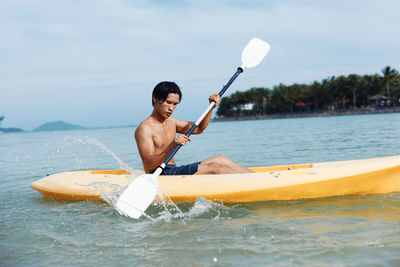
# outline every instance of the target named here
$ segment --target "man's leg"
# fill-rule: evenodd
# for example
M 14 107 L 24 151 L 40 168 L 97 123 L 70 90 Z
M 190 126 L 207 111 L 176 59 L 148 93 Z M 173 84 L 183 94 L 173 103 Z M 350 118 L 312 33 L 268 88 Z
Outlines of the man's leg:
M 228 158 L 222 155 L 218 155 L 201 161 L 200 165 L 198 167 L 198 171 L 194 174 L 220 174 L 241 173 L 251 173 L 252 171 L 234 162 Z

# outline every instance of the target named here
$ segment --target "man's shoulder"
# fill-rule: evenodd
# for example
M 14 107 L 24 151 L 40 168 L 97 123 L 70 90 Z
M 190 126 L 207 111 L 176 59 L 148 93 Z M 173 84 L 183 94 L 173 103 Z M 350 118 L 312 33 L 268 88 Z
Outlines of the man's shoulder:
M 144 138 L 150 137 L 152 136 L 151 132 L 152 134 L 151 128 L 148 122 L 144 121 L 142 121 L 136 129 L 134 134 L 136 141 L 141 140 Z
M 143 131 L 145 131 L 153 127 L 153 123 L 148 119 L 150 118 L 148 118 L 146 119 L 140 123 L 135 132 L 137 133 Z
M 152 120 L 149 116 L 149 118 L 147 118 L 140 123 L 138 127 L 138 128 L 143 127 L 145 127 L 151 124 L 152 124 Z

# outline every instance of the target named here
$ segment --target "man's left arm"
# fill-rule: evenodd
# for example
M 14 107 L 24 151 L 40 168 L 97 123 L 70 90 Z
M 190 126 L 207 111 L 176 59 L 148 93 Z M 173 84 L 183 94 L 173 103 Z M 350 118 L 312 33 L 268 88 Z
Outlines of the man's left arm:
M 210 122 L 213 110 L 219 105 L 220 101 L 220 97 L 218 94 L 214 94 L 209 97 L 209 102 L 215 102 L 214 106 L 207 114 L 203 119 L 201 123 L 196 127 L 192 134 L 200 134 L 205 130 L 209 123 Z M 190 128 L 194 123 L 195 122 L 191 122 L 176 120 L 176 127 L 177 133 L 185 134 Z

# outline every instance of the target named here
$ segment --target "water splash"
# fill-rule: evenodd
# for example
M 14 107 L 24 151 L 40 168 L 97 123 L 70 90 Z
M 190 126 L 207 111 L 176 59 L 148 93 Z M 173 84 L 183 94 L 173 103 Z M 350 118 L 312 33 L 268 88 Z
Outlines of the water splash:
M 174 204 L 173 205 L 169 203 L 165 206 L 163 204 L 155 203 L 148 208 L 148 214 L 151 215 L 153 221 L 169 221 L 178 220 L 184 224 L 192 219 L 215 219 L 217 220 L 222 217 L 229 217 L 232 212 L 232 209 L 228 207 L 218 203 L 213 202 L 199 196 L 193 204 L 188 202 L 179 204 L 180 208 Z
M 184 222 L 189 219 L 198 218 L 209 218 L 218 219 L 221 217 L 230 217 L 237 212 L 232 213 L 232 209 L 221 204 L 210 201 L 204 198 L 198 197 L 194 203 L 184 203 L 179 206 L 173 202 L 163 188 L 159 187 L 158 193 L 153 203 L 142 215 L 143 217 L 152 221 L 165 221 L 180 220 Z M 117 208 L 116 204 L 120 196 L 126 188 L 119 185 L 106 182 L 96 182 L 89 185 L 94 189 L 96 193 L 100 193 L 102 198 L 120 214 L 125 215 Z
M 184 211 L 174 203 L 162 187 L 158 186 L 158 193 L 153 204 L 147 209 L 145 213 L 142 213 L 143 217 L 153 221 L 157 221 L 186 220 L 192 218 L 213 218 L 218 219 L 222 214 L 230 211 L 231 209 L 225 206 L 199 197 L 194 204 L 192 203 L 188 205 L 194 205 L 187 210 L 187 205 L 183 205 Z M 93 193 L 100 194 L 102 199 L 115 209 L 119 214 L 124 215 L 117 207 L 116 204 L 120 196 L 125 190 L 127 188 L 120 185 L 109 182 L 99 182 L 101 181 L 88 184 L 80 184 L 80 186 L 85 186 L 90 188 L 88 192 Z M 99 141 L 95 139 L 87 137 L 86 138 L 74 137 L 65 137 L 66 142 L 72 142 L 76 144 L 87 144 L 94 145 L 113 157 L 118 164 L 120 169 L 127 171 L 127 179 L 129 179 L 129 184 L 135 179 L 144 173 L 143 171 L 134 169 L 129 166 L 123 161 L 105 145 Z
M 88 144 L 93 145 L 112 156 L 114 160 L 118 163 L 120 170 L 124 170 L 126 173 L 126 177 L 128 180 L 128 184 L 132 183 L 136 178 L 144 174 L 144 172 L 140 170 L 136 170 L 132 168 L 122 160 L 105 145 L 99 141 L 93 138 L 87 137 L 84 138 L 72 136 L 66 136 L 64 139 L 65 144 L 71 143 L 80 145 L 84 145 Z M 89 193 L 99 194 L 103 200 L 107 202 L 111 206 L 120 214 L 122 215 L 121 211 L 118 210 L 116 204 L 120 196 L 124 191 L 128 187 L 124 187 L 120 185 L 105 181 L 99 181 L 86 184 L 77 184 L 80 186 L 84 186 L 88 188 Z M 144 217 L 147 215 L 143 213 Z
M 165 191 L 158 185 L 158 192 L 156 200 L 156 203 L 161 204 L 164 208 L 165 212 L 170 216 L 174 216 L 174 214 L 179 214 L 181 217 L 182 212 L 177 205 L 173 202 Z M 99 147 L 104 151 L 108 153 L 118 162 L 121 169 L 125 170 L 130 173 L 132 177 L 132 181 L 137 177 L 145 173 L 144 172 L 135 170 L 130 167 L 117 156 L 107 147 L 99 141 L 92 138 L 87 138 L 87 143 L 95 145 Z M 108 194 L 103 191 L 101 191 L 102 198 L 108 203 L 114 207 L 121 215 L 122 213 L 117 208 L 116 204 L 119 198 L 122 193 L 126 188 L 126 187 L 123 188 L 119 186 L 119 190 L 114 190 L 114 194 Z M 145 212 L 141 214 L 151 219 Z M 110 186 L 115 186 L 114 184 Z
M 136 176 L 143 174 L 143 172 L 141 171 L 135 170 L 129 166 L 123 161 L 105 145 L 99 141 L 93 138 L 87 137 L 83 139 L 79 137 L 71 136 L 67 136 L 65 137 L 65 141 L 67 144 L 70 140 L 71 141 L 76 144 L 87 144 L 94 145 L 99 148 L 104 152 L 106 152 L 114 158 L 118 164 L 120 169 L 124 170 L 132 174 L 137 173 L 138 175 Z

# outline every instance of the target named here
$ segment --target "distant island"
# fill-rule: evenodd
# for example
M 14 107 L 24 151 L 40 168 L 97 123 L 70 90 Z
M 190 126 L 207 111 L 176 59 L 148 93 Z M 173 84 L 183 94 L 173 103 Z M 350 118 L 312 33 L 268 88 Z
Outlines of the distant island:
M 7 133 L 23 132 L 23 130 L 19 128 L 1 128 L 0 126 L 0 134 Z M 0 125 L 1 123 L 4 119 L 5 118 L 4 116 L 0 116 Z
M 54 122 L 49 122 L 42 125 L 38 127 L 33 130 L 35 132 L 48 131 L 52 131 L 71 130 L 77 130 L 86 129 L 86 128 L 81 126 L 75 125 L 70 124 L 62 121 L 58 121 Z
M 23 132 L 23 130 L 19 128 L 0 128 L 0 134 L 5 133 L 12 133 L 19 132 Z

